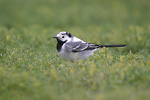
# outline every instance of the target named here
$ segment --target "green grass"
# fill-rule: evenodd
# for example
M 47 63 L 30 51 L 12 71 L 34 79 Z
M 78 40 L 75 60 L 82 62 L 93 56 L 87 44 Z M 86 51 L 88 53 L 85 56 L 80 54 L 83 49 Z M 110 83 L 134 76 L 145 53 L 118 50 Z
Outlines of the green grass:
M 67 0 L 21 0 L 1 0 L 0 3 L 0 100 L 67 100 L 149 100 L 150 88 L 150 35 L 150 0 L 108 0 L 77 0 L 73 1 Z M 86 41 L 99 44 L 127 44 L 127 48 L 104 48 L 97 52 L 92 56 L 87 59 L 74 62 L 62 59 L 58 54 L 56 50 L 56 40 L 51 38 L 61 31 L 67 31 L 80 38 Z

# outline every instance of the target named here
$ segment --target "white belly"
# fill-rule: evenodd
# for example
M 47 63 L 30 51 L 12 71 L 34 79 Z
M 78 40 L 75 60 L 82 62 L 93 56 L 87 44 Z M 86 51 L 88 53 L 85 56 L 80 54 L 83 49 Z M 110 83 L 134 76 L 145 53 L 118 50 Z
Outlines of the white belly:
M 58 53 L 60 54 L 59 55 L 65 59 L 68 59 L 72 61 L 73 60 L 77 58 L 77 54 L 69 52 L 62 51 Z
M 59 52 L 59 55 L 65 59 L 68 59 L 72 61 L 75 59 L 86 59 L 93 54 L 93 51 L 89 50 L 91 51 L 87 50 L 89 51 L 84 51 L 75 53 L 67 52 L 63 51 Z

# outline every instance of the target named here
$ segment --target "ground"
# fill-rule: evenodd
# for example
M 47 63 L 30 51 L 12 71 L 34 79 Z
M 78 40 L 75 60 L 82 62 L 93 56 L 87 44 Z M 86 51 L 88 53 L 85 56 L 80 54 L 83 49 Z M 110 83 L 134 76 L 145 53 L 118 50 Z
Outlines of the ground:
M 1 0 L 0 3 L 0 100 L 40 100 L 58 100 L 62 99 L 69 100 L 110 100 L 149 100 L 150 88 L 150 38 L 150 0 L 108 0 L 77 0 L 73 1 L 67 0 L 21 0 Z M 56 48 L 56 40 L 51 37 L 56 35 L 61 31 L 67 31 L 80 38 L 83 40 L 93 43 L 100 44 L 126 44 L 126 48 L 104 48 L 94 53 L 94 55 L 85 60 L 81 60 L 72 62 L 68 60 L 63 60 L 58 54 Z

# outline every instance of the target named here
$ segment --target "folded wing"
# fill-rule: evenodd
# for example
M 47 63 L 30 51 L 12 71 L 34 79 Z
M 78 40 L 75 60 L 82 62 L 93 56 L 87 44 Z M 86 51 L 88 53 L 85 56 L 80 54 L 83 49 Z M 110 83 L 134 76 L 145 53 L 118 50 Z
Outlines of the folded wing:
M 70 42 L 66 43 L 66 46 L 70 48 L 69 49 L 73 52 L 79 52 L 87 50 L 93 50 L 100 47 L 99 46 L 99 45 L 94 44 L 85 42 L 86 43 L 80 42 Z

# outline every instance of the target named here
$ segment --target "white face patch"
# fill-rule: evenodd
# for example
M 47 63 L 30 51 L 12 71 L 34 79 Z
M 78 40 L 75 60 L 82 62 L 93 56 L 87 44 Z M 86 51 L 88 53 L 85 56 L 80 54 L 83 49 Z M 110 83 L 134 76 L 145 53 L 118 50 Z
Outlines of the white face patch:
M 65 33 L 67 32 L 59 32 L 61 33 L 57 34 L 58 39 L 64 42 L 66 41 L 70 41 L 72 39 Z

